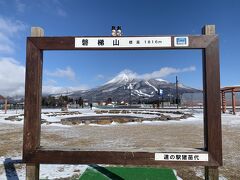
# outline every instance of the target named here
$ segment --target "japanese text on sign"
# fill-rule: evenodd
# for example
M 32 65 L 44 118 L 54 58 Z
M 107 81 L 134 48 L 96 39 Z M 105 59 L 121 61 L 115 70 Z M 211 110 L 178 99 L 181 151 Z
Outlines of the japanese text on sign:
M 122 37 L 118 38 L 114 37 L 76 37 L 75 40 L 75 48 L 118 48 L 125 47 L 129 48 L 134 47 L 134 48 L 139 47 L 171 47 L 171 37 Z
M 179 153 L 155 153 L 155 160 L 168 161 L 208 161 L 208 154 L 200 153 L 193 153 L 189 154 Z

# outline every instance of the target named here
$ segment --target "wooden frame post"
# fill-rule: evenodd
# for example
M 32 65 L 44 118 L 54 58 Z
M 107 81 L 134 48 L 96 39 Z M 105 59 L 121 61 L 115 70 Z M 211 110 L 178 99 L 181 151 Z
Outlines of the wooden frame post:
M 219 172 L 218 167 L 205 167 L 205 180 L 219 180 Z
M 64 37 L 43 37 L 43 30 L 40 28 L 32 28 L 32 37 L 27 37 L 26 75 L 25 88 L 25 102 L 23 148 L 23 160 L 27 165 L 27 178 L 32 180 L 39 179 L 39 163 L 52 164 L 105 164 L 124 165 L 173 166 L 206 166 L 205 170 L 205 175 L 206 179 L 217 179 L 218 175 L 218 167 L 222 165 L 222 145 L 221 122 L 221 103 L 219 94 L 220 90 L 219 52 L 218 37 L 215 33 L 215 25 L 208 25 L 203 28 L 203 35 L 190 35 L 186 36 L 172 35 L 166 36 L 110 37 L 74 37 L 70 36 Z M 171 50 L 173 49 L 180 50 L 191 49 L 203 49 L 203 80 L 204 102 L 204 148 L 200 150 L 198 147 L 194 149 L 190 148 L 185 149 L 177 148 L 178 150 L 172 149 L 168 151 L 155 150 L 157 152 L 149 151 L 93 151 L 86 151 L 76 148 L 72 149 L 52 148 L 45 148 L 40 146 L 41 118 L 42 73 L 43 63 L 43 51 L 46 50 Z M 115 46 L 114 42 L 129 42 L 128 40 L 134 38 L 153 39 L 155 38 L 168 39 L 165 46 Z M 167 153 L 177 153 L 190 157 L 193 152 L 197 154 L 197 158 L 178 161 L 171 159 L 162 159 L 157 155 Z M 79 46 L 78 43 L 83 44 L 84 39 L 104 39 L 109 42 L 113 42 L 113 46 L 109 45 L 104 47 L 94 46 Z M 203 154 L 206 158 L 199 160 L 198 157 Z
M 25 103 L 25 116 L 24 131 L 29 133 L 24 134 L 23 155 L 23 159 L 30 155 L 35 149 L 40 147 L 40 140 L 41 118 L 41 97 L 42 91 L 41 93 L 42 88 L 39 88 L 39 85 L 42 86 L 42 72 L 43 58 L 42 51 L 37 48 L 33 43 L 27 43 L 27 57 L 26 68 L 26 72 Z M 40 166 L 39 163 L 26 163 L 26 180 L 39 180 L 39 170 Z M 42 28 L 36 27 L 31 27 L 31 37 L 40 37 L 44 36 L 44 32 Z M 32 87 L 27 86 L 31 83 Z M 28 152 L 28 154 L 25 153 Z
M 222 164 L 222 155 L 221 120 L 221 105 L 219 93 L 220 91 L 220 79 L 219 54 L 218 39 L 215 39 L 207 48 L 203 50 L 203 76 L 204 98 L 204 138 L 205 148 L 209 153 L 213 155 L 215 160 L 216 160 Z M 211 167 L 213 166 L 205 166 L 205 179 L 218 180 L 218 166 Z M 207 25 L 203 27 L 203 35 L 215 35 L 215 25 Z M 214 118 L 214 121 L 209 120 Z

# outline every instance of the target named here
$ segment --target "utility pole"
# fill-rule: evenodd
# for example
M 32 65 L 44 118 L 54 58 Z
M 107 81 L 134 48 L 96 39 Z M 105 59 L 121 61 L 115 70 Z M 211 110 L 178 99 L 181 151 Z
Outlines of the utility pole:
M 158 100 L 157 108 L 160 108 L 160 89 L 159 87 L 157 92 Z
M 132 95 L 132 90 L 130 88 L 130 107 L 132 104 L 132 98 L 131 93 Z
M 16 97 L 16 105 L 15 107 L 16 111 L 16 115 L 17 113 L 18 104 L 17 101 L 17 94 Z
M 179 107 L 179 98 L 178 85 L 178 77 L 176 75 L 176 98 L 177 110 Z
M 171 90 L 169 86 L 168 91 L 168 95 L 169 107 L 171 106 Z
M 162 94 L 162 110 L 164 107 L 164 102 L 163 91 Z

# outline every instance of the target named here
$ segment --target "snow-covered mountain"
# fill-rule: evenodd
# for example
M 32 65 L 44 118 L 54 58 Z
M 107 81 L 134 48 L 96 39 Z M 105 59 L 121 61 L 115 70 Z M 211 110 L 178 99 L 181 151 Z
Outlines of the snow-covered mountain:
M 90 101 L 98 102 L 105 101 L 110 97 L 113 101 L 117 101 L 119 102 L 123 101 L 128 102 L 130 98 L 130 92 L 132 101 L 133 102 L 157 100 L 159 97 L 158 93 L 160 88 L 163 93 L 163 97 L 166 98 L 170 96 L 175 97 L 176 93 L 176 84 L 166 81 L 162 79 L 140 79 L 131 73 L 126 72 L 122 72 L 112 79 L 103 85 L 102 86 L 85 91 L 78 91 L 72 93 L 70 97 L 77 98 L 81 97 Z M 184 85 L 179 83 L 179 94 L 188 93 L 200 92 L 201 91 Z
M 115 77 L 106 83 L 107 84 L 116 83 L 120 84 L 130 82 L 134 79 L 135 76 L 131 73 L 133 72 L 128 71 L 124 71 L 120 73 Z

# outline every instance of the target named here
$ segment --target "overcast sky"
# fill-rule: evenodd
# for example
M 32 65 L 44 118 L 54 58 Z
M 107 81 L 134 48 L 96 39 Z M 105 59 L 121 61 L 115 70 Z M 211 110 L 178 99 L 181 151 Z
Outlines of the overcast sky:
M 147 0 L 98 1 L 85 0 L 79 1 L 75 0 L 44 0 L 40 1 L 34 0 L 0 0 L 0 94 L 7 95 L 13 95 L 24 94 L 26 37 L 30 35 L 30 30 L 31 26 L 39 26 L 45 29 L 45 36 L 107 36 L 111 35 L 111 25 L 122 25 L 124 36 L 139 35 L 177 35 L 200 34 L 202 26 L 206 24 L 215 24 L 217 33 L 220 37 L 221 86 L 240 84 L 240 74 L 239 70 L 240 64 L 240 52 L 239 48 L 240 36 L 240 25 L 239 21 L 240 13 L 240 1 L 236 0 L 206 1 L 180 0 L 171 1 L 163 0 Z M 174 82 L 175 76 L 178 75 L 180 82 L 196 88 L 202 88 L 202 78 L 201 51 L 189 51 L 58 51 L 44 52 L 44 68 L 43 91 L 51 93 L 61 91 L 84 89 L 98 86 L 108 81 L 121 72 L 131 72 L 133 76 L 137 76 L 145 78 L 160 78 Z

